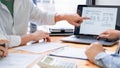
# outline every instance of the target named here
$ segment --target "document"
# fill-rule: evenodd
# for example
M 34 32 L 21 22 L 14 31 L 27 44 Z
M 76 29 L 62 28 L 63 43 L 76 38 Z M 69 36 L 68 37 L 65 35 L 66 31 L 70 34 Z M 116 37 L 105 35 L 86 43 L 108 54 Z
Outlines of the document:
M 53 56 L 63 57 L 70 58 L 80 59 L 87 60 L 87 55 L 86 57 L 85 52 L 86 48 L 77 48 L 69 47 L 65 47 L 60 49 L 59 49 L 51 53 L 50 55 Z
M 85 53 L 86 49 L 87 48 L 79 48 L 67 47 L 63 47 L 65 48 L 61 48 L 49 54 L 51 56 L 63 57 L 67 58 L 80 59 L 84 60 L 88 60 L 88 59 Z M 114 52 L 104 51 L 108 54 L 114 54 Z
M 32 44 L 27 46 L 23 46 L 15 48 L 17 50 L 22 50 L 36 53 L 42 53 L 47 51 L 56 49 L 61 48 L 66 46 L 68 46 L 61 43 L 49 42 L 44 42 L 46 43 L 42 43 Z
M 0 68 L 28 68 L 26 67 L 37 59 L 40 58 L 40 55 L 26 54 L 25 54 L 12 53 L 8 54 L 8 56 L 4 58 L 0 58 Z

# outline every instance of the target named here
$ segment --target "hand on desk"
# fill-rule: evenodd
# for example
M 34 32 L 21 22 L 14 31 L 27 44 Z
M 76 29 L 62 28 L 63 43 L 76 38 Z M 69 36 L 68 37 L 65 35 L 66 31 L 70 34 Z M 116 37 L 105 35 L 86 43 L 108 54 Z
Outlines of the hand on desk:
M 93 62 L 94 64 L 94 60 L 95 56 L 101 52 L 104 52 L 105 49 L 103 48 L 101 43 L 97 42 L 93 43 L 86 49 L 86 56 L 88 57 L 89 61 Z
M 38 41 L 42 39 L 44 39 L 45 42 L 50 42 L 51 40 L 49 34 L 49 33 L 39 30 L 37 31 L 32 34 L 34 38 L 33 39 L 34 41 Z
M 45 39 L 46 42 L 50 42 L 51 41 L 50 38 L 49 33 L 39 30 L 35 31 L 34 33 L 28 34 L 21 36 L 21 44 L 20 45 L 22 46 L 27 44 L 25 43 L 31 42 L 29 41 L 34 41 L 34 43 L 39 41 L 40 40 Z
M 5 45 L 10 41 L 1 39 L 0 42 L 0 57 L 6 57 L 8 53 L 7 49 L 9 48 Z

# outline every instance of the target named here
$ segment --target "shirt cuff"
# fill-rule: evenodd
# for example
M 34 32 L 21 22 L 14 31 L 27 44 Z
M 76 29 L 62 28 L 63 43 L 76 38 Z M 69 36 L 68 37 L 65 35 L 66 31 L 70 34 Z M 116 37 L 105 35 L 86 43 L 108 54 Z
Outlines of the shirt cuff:
M 9 45 L 9 47 L 19 46 L 21 42 L 21 37 L 19 36 L 9 36 L 9 42 L 10 40 Z
M 108 54 L 104 52 L 101 52 L 95 56 L 95 60 L 98 60 L 106 56 Z
M 55 23 L 55 14 L 57 13 L 54 12 L 49 14 L 48 12 L 47 19 L 48 20 L 46 20 L 48 25 L 54 25 Z
M 102 64 L 101 59 L 102 59 L 108 55 L 108 54 L 104 52 L 101 52 L 95 56 L 94 60 L 95 64 L 100 65 L 98 66 L 102 66 Z

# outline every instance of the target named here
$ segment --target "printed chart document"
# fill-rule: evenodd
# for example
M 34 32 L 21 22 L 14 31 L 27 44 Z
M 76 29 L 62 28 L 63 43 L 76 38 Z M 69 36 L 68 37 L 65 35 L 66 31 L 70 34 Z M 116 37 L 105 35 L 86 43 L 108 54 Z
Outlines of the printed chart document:
M 15 48 L 17 50 L 22 50 L 36 53 L 42 53 L 47 51 L 56 49 L 61 48 L 66 46 L 68 46 L 61 43 L 49 42 L 45 42 L 47 43 L 39 43 L 26 46 L 23 46 Z
M 9 54 L 8 55 L 8 56 L 4 58 L 0 58 L 0 68 L 27 68 L 29 64 L 30 64 L 36 60 L 36 59 L 40 58 L 40 55 L 24 54 L 12 53 L 11 53 Z
M 64 57 L 69 58 L 82 59 L 84 60 L 85 59 L 86 61 L 87 57 L 85 54 L 85 52 L 86 48 L 77 48 L 69 47 L 65 47 L 60 49 L 59 49 L 55 51 L 50 54 L 52 56 Z

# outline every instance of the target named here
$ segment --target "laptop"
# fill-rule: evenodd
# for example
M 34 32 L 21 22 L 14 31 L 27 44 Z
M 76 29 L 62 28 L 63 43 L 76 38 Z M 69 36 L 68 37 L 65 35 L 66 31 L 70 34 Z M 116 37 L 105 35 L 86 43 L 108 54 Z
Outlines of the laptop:
M 97 5 L 78 5 L 77 10 L 77 12 L 80 16 L 85 17 L 86 17 L 86 16 L 90 18 L 89 20 L 84 20 L 82 24 L 81 23 L 80 27 L 75 27 L 74 32 L 75 33 L 71 36 L 70 36 L 60 39 L 64 42 L 71 42 L 80 43 L 84 43 L 89 44 L 95 42 L 100 42 L 105 46 L 111 46 L 115 44 L 117 41 L 118 43 L 118 39 L 111 40 L 105 39 L 102 38 L 98 40 L 96 39 L 98 35 L 99 35 L 104 31 L 108 29 L 111 29 L 120 30 L 120 6 L 113 6 Z

